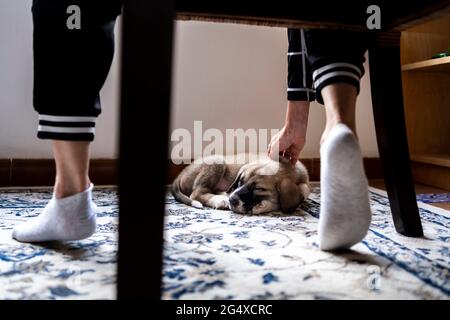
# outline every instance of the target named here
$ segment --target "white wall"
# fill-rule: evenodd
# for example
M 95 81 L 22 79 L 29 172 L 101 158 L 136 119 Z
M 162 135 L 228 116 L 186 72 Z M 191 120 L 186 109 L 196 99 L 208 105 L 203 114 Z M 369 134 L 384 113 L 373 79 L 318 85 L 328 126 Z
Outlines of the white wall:
M 203 120 L 203 129 L 216 128 L 222 130 L 229 128 L 279 128 L 283 124 L 286 101 L 287 36 L 286 29 L 192 22 L 176 22 L 176 31 L 172 129 L 179 128 L 192 129 L 194 120 Z M 32 107 L 32 31 L 30 5 L 29 1 L 2 0 L 0 10 L 0 158 L 51 158 L 50 142 L 36 139 L 37 116 Z M 103 112 L 97 123 L 96 139 L 92 149 L 93 157 L 116 157 L 117 118 L 118 104 L 118 54 L 115 60 L 106 84 L 101 93 L 103 106 Z M 377 156 L 368 78 L 367 74 L 362 81 L 361 94 L 358 101 L 358 131 L 364 156 Z M 319 157 L 318 143 L 324 124 L 324 112 L 322 106 L 314 104 L 311 109 L 307 144 L 303 153 L 303 157 Z
M 217 24 L 193 22 L 183 22 L 177 24 L 176 32 L 177 40 L 175 44 L 174 113 L 172 119 L 172 129 L 179 128 L 192 129 L 194 120 L 203 120 L 203 130 L 210 128 L 217 128 L 223 131 L 228 128 L 259 128 L 264 129 L 281 128 L 284 121 L 286 104 L 287 50 L 287 34 L 286 29 L 255 26 L 247 26 L 232 24 Z M 372 111 L 368 64 L 365 63 L 366 74 L 363 78 L 357 108 L 357 130 L 364 157 L 378 157 Z M 319 157 L 319 142 L 325 123 L 325 114 L 323 106 L 314 102 L 310 109 L 307 143 L 302 153 L 302 157 Z

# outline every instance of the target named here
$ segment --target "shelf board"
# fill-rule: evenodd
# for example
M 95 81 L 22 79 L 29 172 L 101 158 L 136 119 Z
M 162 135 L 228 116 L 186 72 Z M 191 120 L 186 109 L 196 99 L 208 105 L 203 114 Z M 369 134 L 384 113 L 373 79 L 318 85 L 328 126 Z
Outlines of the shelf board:
M 426 60 L 413 63 L 405 64 L 402 67 L 402 71 L 418 71 L 435 72 L 439 72 L 450 73 L 450 57 L 442 57 L 444 58 L 439 58 Z
M 450 154 L 411 154 L 410 158 L 411 158 L 412 161 L 429 164 L 450 168 Z

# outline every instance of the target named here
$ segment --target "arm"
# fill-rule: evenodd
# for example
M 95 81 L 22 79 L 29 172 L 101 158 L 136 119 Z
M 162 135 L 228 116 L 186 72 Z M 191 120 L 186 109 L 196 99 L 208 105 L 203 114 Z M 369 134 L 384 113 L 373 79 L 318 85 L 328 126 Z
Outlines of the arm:
M 306 141 L 306 136 L 310 103 L 307 101 L 288 101 L 285 123 L 284 127 L 272 139 L 268 149 L 268 155 L 273 159 L 277 157 L 276 150 L 281 154 L 285 153 L 286 156 L 291 158 L 292 165 L 295 165 L 304 146 Z

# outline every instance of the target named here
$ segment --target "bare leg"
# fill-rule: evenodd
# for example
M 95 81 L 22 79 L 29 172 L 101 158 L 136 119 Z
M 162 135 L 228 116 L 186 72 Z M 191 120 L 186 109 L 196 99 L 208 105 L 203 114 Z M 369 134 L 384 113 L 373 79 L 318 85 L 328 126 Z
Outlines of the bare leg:
M 88 177 L 89 165 L 89 142 L 83 142 L 53 141 L 53 148 L 56 165 L 56 177 L 55 182 L 54 195 L 40 215 L 16 227 L 13 231 L 12 235 L 16 240 L 24 242 L 61 241 L 80 240 L 89 237 L 95 232 L 96 226 L 96 221 L 95 206 L 92 200 L 92 185 Z
M 90 142 L 78 141 L 53 141 L 53 150 L 56 166 L 56 173 L 55 186 L 54 190 L 56 198 L 62 198 L 76 194 L 85 190 L 90 186 L 90 180 L 88 175 L 89 169 Z
M 330 131 L 334 128 L 336 124 L 342 123 L 348 126 L 356 136 L 355 113 L 357 92 L 355 87 L 349 84 L 343 83 L 337 83 L 335 84 L 329 85 L 323 88 L 321 92 L 324 101 L 326 114 L 326 126 L 321 139 L 321 144 L 325 141 Z

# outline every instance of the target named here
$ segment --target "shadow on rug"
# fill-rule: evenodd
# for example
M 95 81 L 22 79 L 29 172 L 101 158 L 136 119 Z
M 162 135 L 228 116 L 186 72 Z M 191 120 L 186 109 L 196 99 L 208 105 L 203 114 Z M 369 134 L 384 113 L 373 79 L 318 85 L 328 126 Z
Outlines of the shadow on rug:
M 163 299 L 448 299 L 450 295 L 450 251 L 449 212 L 419 202 L 425 237 L 420 239 L 408 238 L 396 233 L 392 225 L 388 202 L 384 192 L 372 188 L 370 193 L 373 215 L 371 228 L 365 240 L 350 251 L 334 254 L 318 251 L 316 235 L 321 190 L 315 184 L 310 199 L 291 215 L 276 214 L 253 216 L 236 215 L 230 212 L 210 209 L 200 210 L 177 203 L 170 194 L 166 200 L 165 249 L 164 260 Z M 0 299 L 114 299 L 116 282 L 117 228 L 118 207 L 116 188 L 95 188 L 94 198 L 99 208 L 97 233 L 89 239 L 61 244 L 53 243 L 42 245 L 23 244 L 10 239 L 13 226 L 37 215 L 51 198 L 51 189 L 15 190 L 0 190 Z

